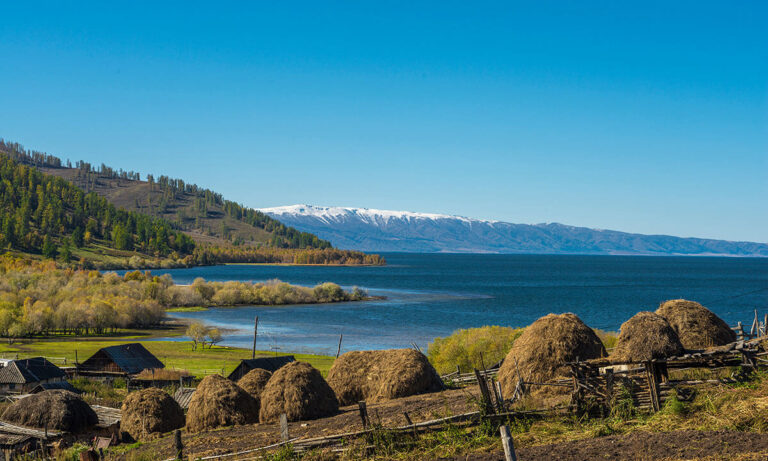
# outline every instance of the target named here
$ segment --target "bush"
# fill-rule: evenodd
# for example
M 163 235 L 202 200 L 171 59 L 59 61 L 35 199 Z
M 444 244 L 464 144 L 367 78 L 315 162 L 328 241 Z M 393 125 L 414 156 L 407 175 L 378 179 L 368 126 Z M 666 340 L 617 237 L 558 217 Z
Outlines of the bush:
M 464 373 L 476 368 L 488 367 L 500 361 L 504 358 L 514 342 L 522 333 L 523 329 L 497 326 L 485 326 L 483 327 L 457 330 L 448 337 L 436 338 L 428 347 L 428 359 L 440 374 L 452 373 L 458 365 Z

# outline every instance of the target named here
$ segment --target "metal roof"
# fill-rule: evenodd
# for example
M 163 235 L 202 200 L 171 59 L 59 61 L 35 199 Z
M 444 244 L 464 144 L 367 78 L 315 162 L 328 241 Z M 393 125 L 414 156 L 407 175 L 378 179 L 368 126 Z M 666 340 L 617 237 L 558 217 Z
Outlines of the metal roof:
M 274 372 L 286 364 L 295 361 L 294 355 L 286 355 L 284 356 L 269 356 L 259 357 L 252 359 L 243 359 L 239 365 L 233 371 L 228 377 L 229 379 L 234 380 L 238 379 L 252 370 L 258 368 L 273 372 Z
M 82 393 L 71 384 L 67 381 L 57 381 L 59 382 L 43 383 L 36 386 L 31 392 L 32 394 L 41 392 L 47 390 L 65 390 L 76 393 Z
M 130 343 L 102 348 L 87 360 L 81 364 L 82 368 L 96 370 L 102 369 L 108 362 L 112 362 L 124 372 L 131 374 L 138 373 L 146 369 L 153 369 L 164 368 L 164 364 L 143 346 L 139 343 Z
M 66 377 L 66 373 L 58 367 L 43 357 L 36 357 L 34 358 L 13 360 L 8 362 L 0 371 L 0 383 L 4 384 L 9 383 L 22 384 L 38 382 L 50 379 L 62 378 Z

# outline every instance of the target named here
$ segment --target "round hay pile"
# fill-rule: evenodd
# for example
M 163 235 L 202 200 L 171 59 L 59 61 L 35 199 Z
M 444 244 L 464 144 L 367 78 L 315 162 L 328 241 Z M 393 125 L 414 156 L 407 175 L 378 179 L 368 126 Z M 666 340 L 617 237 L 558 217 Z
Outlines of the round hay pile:
M 295 421 L 313 419 L 332 415 L 338 412 L 338 401 L 332 389 L 323 378 L 320 372 L 307 363 L 297 361 L 286 364 L 275 372 L 271 377 L 261 395 L 260 421 L 264 423 L 277 421 L 281 413 L 286 413 L 288 421 Z
M 377 402 L 429 392 L 435 392 L 444 388 L 441 379 L 424 354 L 413 349 L 393 349 L 376 351 L 356 351 L 345 353 L 335 361 L 328 375 L 328 383 L 334 391 L 341 405 L 350 405 L 360 401 Z
M 518 382 L 518 370 L 524 381 L 543 383 L 559 377 L 568 376 L 570 369 L 564 364 L 577 360 L 587 360 L 607 356 L 604 346 L 594 331 L 581 321 L 579 317 L 571 313 L 549 314 L 537 320 L 525 329 L 519 338 L 515 340 L 499 371 L 498 377 L 506 397 L 511 397 Z M 548 395 L 562 393 L 564 388 L 548 386 L 537 386 L 529 388 L 532 393 Z
M 272 375 L 273 374 L 269 371 L 257 368 L 248 372 L 237 381 L 237 385 L 247 392 L 249 394 L 256 400 L 258 405 L 260 406 L 261 394 Z
M 684 350 L 676 332 L 664 318 L 653 312 L 644 311 L 637 314 L 622 324 L 612 358 L 625 361 L 638 362 L 650 360 L 656 358 L 663 358 L 678 355 Z
M 224 426 L 249 424 L 257 422 L 259 408 L 254 398 L 231 381 L 219 375 L 211 375 L 204 378 L 197 387 L 191 399 L 187 414 L 186 422 L 188 431 L 195 432 Z
M 185 417 L 183 411 L 177 402 L 168 393 L 156 388 L 148 388 L 138 391 L 129 393 L 125 399 L 121 408 L 121 419 L 120 426 L 122 431 L 127 432 L 135 441 L 144 441 L 149 440 L 161 434 L 183 427 L 185 423 Z
M 2 416 L 3 420 L 13 424 L 36 428 L 46 428 L 61 431 L 76 432 L 96 424 L 98 420 L 97 415 L 85 401 L 76 394 L 66 390 L 46 390 L 14 402 L 5 411 Z
M 717 346 L 721 346 L 736 341 L 736 334 L 723 320 L 699 303 L 682 299 L 664 301 L 655 312 L 666 319 L 677 334 L 683 347 L 687 349 L 702 349 Z

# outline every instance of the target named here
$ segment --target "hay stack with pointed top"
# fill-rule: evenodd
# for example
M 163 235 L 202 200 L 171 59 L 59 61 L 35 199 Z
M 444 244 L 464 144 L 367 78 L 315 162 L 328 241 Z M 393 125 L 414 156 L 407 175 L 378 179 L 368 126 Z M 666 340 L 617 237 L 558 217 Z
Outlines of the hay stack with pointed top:
M 237 381 L 237 385 L 247 392 L 256 400 L 260 408 L 261 394 L 272 375 L 270 371 L 258 368 L 257 368 L 250 371 Z
M 126 397 L 121 408 L 121 417 L 120 426 L 122 431 L 127 432 L 135 441 L 147 441 L 163 434 L 182 427 L 186 424 L 184 413 L 180 406 L 168 393 L 156 388 L 149 388 L 129 393 Z
M 195 432 L 224 426 L 250 424 L 258 421 L 259 407 L 254 398 L 231 381 L 219 375 L 211 375 L 204 378 L 197 387 L 191 399 L 187 414 L 186 423 L 188 431 Z
M 374 351 L 356 351 L 345 353 L 335 361 L 328 375 L 328 383 L 334 391 L 341 405 L 350 405 L 363 400 L 370 402 L 378 402 L 412 395 L 443 390 L 443 382 L 424 354 L 414 349 L 394 349 Z
M 682 299 L 664 301 L 657 310 L 657 314 L 665 318 L 677 334 L 683 347 L 687 349 L 704 349 L 709 347 L 720 346 L 736 341 L 736 334 L 723 320 L 699 303 Z
M 594 331 L 581 321 L 579 317 L 571 313 L 564 314 L 549 314 L 537 320 L 525 329 L 515 341 L 503 362 L 498 375 L 505 397 L 511 397 L 520 375 L 524 381 L 542 383 L 561 377 L 570 376 L 570 368 L 565 364 L 577 360 L 586 360 L 608 356 L 601 341 Z M 550 386 L 530 387 L 531 392 L 539 394 L 558 394 L 563 389 Z
M 13 424 L 41 429 L 46 428 L 59 431 L 76 432 L 94 425 L 98 422 L 97 416 L 91 407 L 79 396 L 72 392 L 64 390 L 47 390 L 29 396 L 12 403 L 5 411 L 2 416 L 2 420 Z
M 332 389 L 324 379 L 319 371 L 307 363 L 296 361 L 285 365 L 273 373 L 261 395 L 260 422 L 265 423 L 277 421 L 281 413 L 286 413 L 289 421 L 294 421 L 314 419 L 332 415 L 338 412 L 338 401 Z
M 680 355 L 684 350 L 677 334 L 664 317 L 652 312 L 644 311 L 637 314 L 622 324 L 615 348 L 611 357 L 616 360 L 631 362 L 638 362 Z

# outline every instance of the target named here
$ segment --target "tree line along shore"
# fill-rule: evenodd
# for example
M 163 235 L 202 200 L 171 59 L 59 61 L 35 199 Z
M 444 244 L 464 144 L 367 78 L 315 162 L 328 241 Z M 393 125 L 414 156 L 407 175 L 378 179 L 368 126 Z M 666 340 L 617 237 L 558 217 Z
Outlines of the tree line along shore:
M 170 275 L 157 276 L 149 272 L 133 271 L 121 276 L 115 273 L 64 267 L 53 261 L 38 261 L 25 258 L 17 258 L 7 254 L 0 257 L 0 337 L 13 338 L 58 335 L 82 336 L 107 334 L 128 328 L 152 328 L 162 324 L 166 317 L 165 310 L 173 307 L 307 304 L 358 301 L 368 299 L 368 294 L 362 289 L 345 290 L 335 283 L 326 282 L 311 288 L 289 284 L 276 280 L 259 283 L 235 282 L 208 282 L 199 277 L 190 285 L 175 285 Z

